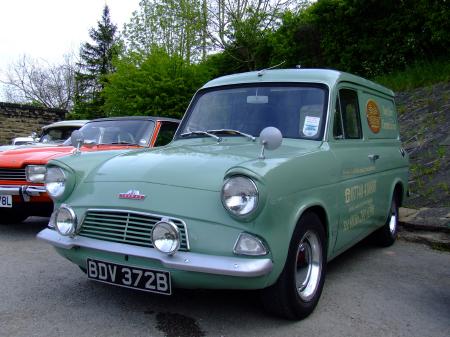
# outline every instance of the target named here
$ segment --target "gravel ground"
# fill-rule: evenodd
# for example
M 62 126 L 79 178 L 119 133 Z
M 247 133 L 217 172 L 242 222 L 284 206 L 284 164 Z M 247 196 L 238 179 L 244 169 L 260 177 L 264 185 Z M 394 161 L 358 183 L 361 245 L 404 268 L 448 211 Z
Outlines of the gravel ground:
M 0 226 L 0 272 L 0 336 L 18 337 L 43 336 L 165 336 L 169 337 L 232 336 L 400 336 L 410 337 L 421 336 L 447 337 L 450 325 L 450 253 L 435 251 L 423 245 L 400 241 L 390 248 L 379 248 L 363 242 L 328 264 L 328 274 L 321 300 L 314 313 L 308 318 L 299 322 L 291 322 L 266 315 L 261 308 L 256 292 L 230 291 L 178 290 L 171 297 L 148 294 L 89 281 L 77 267 L 57 255 L 51 246 L 35 239 L 36 232 L 45 227 L 47 218 L 32 218 L 21 225 L 9 226 Z

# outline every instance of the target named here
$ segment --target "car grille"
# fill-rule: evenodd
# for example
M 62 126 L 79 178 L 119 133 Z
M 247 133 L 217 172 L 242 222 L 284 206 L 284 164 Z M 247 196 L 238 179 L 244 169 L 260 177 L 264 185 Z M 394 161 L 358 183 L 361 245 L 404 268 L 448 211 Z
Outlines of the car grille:
M 168 218 L 145 213 L 117 210 L 88 210 L 82 222 L 81 230 L 78 235 L 107 241 L 124 243 L 128 244 L 153 248 L 153 244 L 151 240 L 151 233 L 155 224 L 163 219 L 167 219 Z M 181 220 L 169 218 L 179 229 L 181 238 L 180 251 L 185 251 L 189 250 L 189 243 L 185 224 Z
M 0 168 L 0 180 L 7 180 L 22 181 L 26 181 L 26 177 L 25 170 L 24 168 L 18 169 Z

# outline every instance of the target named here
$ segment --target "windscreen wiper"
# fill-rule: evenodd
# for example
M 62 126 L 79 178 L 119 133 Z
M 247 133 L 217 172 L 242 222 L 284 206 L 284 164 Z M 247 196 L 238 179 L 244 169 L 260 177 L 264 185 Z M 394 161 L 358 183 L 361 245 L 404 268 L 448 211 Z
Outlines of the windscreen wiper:
M 214 130 L 207 130 L 207 132 L 212 134 L 219 133 L 223 133 L 239 135 L 247 138 L 253 141 L 257 140 L 255 139 L 257 138 L 251 135 L 237 130 L 231 129 L 216 129 Z
M 186 137 L 192 135 L 205 135 L 213 138 L 217 140 L 217 142 L 221 142 L 222 140 L 222 138 L 217 136 L 213 134 L 208 131 L 204 131 L 198 130 L 199 131 L 194 131 L 183 133 L 179 136 L 184 137 Z

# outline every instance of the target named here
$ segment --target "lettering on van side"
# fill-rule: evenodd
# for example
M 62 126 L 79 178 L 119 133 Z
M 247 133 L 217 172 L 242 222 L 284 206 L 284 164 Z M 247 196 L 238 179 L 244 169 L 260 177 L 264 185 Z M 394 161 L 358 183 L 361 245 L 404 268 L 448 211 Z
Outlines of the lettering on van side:
M 373 204 L 368 205 L 357 212 L 351 215 L 347 218 L 343 220 L 343 227 L 344 231 L 348 231 L 361 224 L 368 220 L 370 217 L 374 216 L 375 212 L 375 208 Z
M 363 199 L 375 193 L 376 192 L 377 182 L 376 180 L 371 180 L 371 181 L 361 184 L 356 185 L 346 188 L 344 192 L 345 202 L 346 204 Z

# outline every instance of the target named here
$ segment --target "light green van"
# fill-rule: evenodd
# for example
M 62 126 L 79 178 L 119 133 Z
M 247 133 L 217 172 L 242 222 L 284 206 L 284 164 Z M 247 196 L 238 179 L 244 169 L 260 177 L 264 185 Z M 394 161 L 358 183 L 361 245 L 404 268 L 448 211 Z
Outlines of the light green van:
M 292 319 L 300 319 L 311 313 L 320 298 L 326 274 L 326 263 L 371 233 L 381 245 L 391 245 L 397 237 L 398 209 L 407 194 L 408 158 L 400 143 L 393 92 L 368 80 L 339 71 L 314 69 L 287 69 L 245 73 L 222 77 L 206 83 L 195 95 L 173 140 L 168 146 L 119 154 L 112 152 L 76 154 L 51 161 L 47 167 L 46 188 L 55 201 L 55 209 L 48 227 L 38 234 L 39 238 L 52 244 L 61 255 L 80 266 L 90 279 L 129 288 L 169 295 L 177 288 L 260 289 L 263 304 L 270 312 Z

